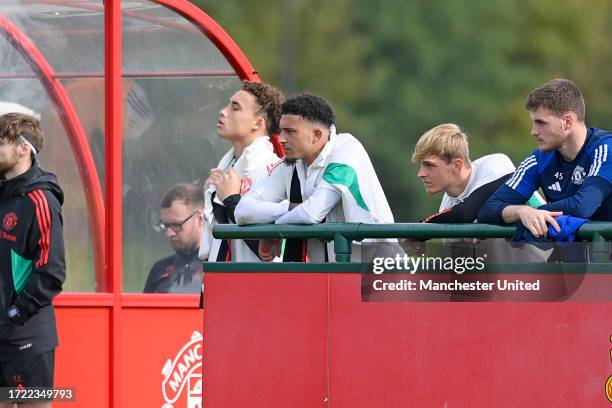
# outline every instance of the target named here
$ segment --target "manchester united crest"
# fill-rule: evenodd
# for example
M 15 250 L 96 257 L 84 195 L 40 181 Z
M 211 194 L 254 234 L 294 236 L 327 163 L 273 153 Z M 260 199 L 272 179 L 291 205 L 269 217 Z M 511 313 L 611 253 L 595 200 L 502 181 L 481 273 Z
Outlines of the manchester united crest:
M 17 215 L 13 212 L 9 212 L 11 213 L 6 214 L 4 218 L 3 219 L 3 224 L 2 222 L 3 227 L 6 231 L 10 231 L 11 230 L 16 226 L 18 222 L 18 218 Z
M 251 188 L 252 186 L 252 179 L 248 177 L 244 177 L 246 178 L 242 179 L 241 184 L 240 194 L 243 195 L 247 193 Z
M 179 351 L 173 359 L 168 358 L 162 370 L 164 378 L 162 382 L 162 391 L 165 402 L 161 408 L 177 408 L 181 407 L 192 408 L 202 408 L 202 345 L 203 337 L 200 332 L 194 331 L 190 339 Z M 183 398 L 181 399 L 182 394 L 186 394 Z
M 573 172 L 571 179 L 572 183 L 577 185 L 581 185 L 584 181 L 586 177 L 586 172 L 584 168 L 580 166 L 576 166 Z
M 610 375 L 607 380 L 605 386 L 605 393 L 608 400 L 608 401 L 612 403 L 612 375 Z M 612 350 L 610 350 L 610 355 L 612 361 Z M 612 343 L 612 337 L 611 335 L 610 340 Z

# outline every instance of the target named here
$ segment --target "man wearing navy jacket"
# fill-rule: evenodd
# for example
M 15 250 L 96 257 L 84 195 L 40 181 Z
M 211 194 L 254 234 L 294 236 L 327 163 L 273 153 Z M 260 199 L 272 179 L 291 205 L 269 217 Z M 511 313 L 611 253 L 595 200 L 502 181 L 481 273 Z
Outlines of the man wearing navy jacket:
M 0 117 L 0 387 L 53 387 L 54 351 L 58 344 L 54 310 L 51 301 L 61 290 L 66 276 L 61 207 L 63 200 L 63 193 L 54 175 L 39 168 L 36 157 L 42 147 L 43 139 L 39 120 L 30 115 L 18 113 L 8 113 Z M 50 402 L 30 404 L 39 407 L 50 407 Z
M 601 129 L 587 127 L 585 123 L 585 103 L 581 92 L 575 83 L 566 79 L 555 79 L 537 88 L 528 96 L 525 106 L 533 123 L 532 133 L 539 147 L 523 161 L 511 177 L 491 196 L 478 213 L 478 222 L 500 224 L 521 222 L 536 238 L 545 237 L 549 224 L 559 231 L 559 226 L 554 217 L 564 214 L 597 221 L 608 221 L 612 220 L 612 146 L 612 133 Z M 523 204 L 538 187 L 542 189 L 548 203 L 535 209 Z

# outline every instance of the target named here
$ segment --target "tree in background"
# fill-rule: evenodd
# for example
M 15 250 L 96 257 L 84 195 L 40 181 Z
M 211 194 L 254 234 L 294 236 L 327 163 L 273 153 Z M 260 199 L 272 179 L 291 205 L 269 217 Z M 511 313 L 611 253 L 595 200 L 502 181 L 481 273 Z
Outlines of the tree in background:
M 506 152 L 516 163 L 535 148 L 530 132 L 530 122 L 523 105 L 526 95 L 536 86 L 555 77 L 569 77 L 581 85 L 587 101 L 587 122 L 592 126 L 612 129 L 612 116 L 607 112 L 612 103 L 612 80 L 608 72 L 612 59 L 612 52 L 606 44 L 612 33 L 612 4 L 605 0 L 467 0 L 451 2 L 436 0 L 272 0 L 262 1 L 233 0 L 222 2 L 196 2 L 223 26 L 241 47 L 265 80 L 277 84 L 286 92 L 306 90 L 323 95 L 331 101 L 338 112 L 338 129 L 355 133 L 371 154 L 397 221 L 415 221 L 434 210 L 439 199 L 427 198 L 416 178 L 416 167 L 409 162 L 416 141 L 423 132 L 442 122 L 458 122 L 471 136 L 472 158 L 494 152 Z

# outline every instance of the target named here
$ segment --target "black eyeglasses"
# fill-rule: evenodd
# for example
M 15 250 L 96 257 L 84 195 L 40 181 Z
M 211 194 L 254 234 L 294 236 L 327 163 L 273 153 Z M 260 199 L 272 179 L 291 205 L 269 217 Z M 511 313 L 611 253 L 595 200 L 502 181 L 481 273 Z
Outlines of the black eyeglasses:
M 155 227 L 161 232 L 165 232 L 167 229 L 171 229 L 173 232 L 178 233 L 182 230 L 184 224 L 194 216 L 194 215 L 199 214 L 199 211 L 195 211 L 185 219 L 183 221 L 176 223 L 165 223 L 160 219 L 158 223 Z

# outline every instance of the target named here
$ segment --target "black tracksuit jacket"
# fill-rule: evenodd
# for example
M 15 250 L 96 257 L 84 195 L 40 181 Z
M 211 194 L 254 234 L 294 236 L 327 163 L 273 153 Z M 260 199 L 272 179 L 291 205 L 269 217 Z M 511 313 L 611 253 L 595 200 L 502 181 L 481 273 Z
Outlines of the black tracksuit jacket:
M 62 209 L 63 193 L 54 174 L 43 171 L 35 161 L 33 166 L 26 172 L 10 180 L 0 180 L 0 361 L 13 361 L 56 348 L 58 341 L 52 299 L 60 292 L 66 273 L 64 253 Z M 7 317 L 8 310 L 15 304 L 20 305 L 20 309 L 28 309 L 24 315 L 31 315 L 22 326 L 16 325 Z

